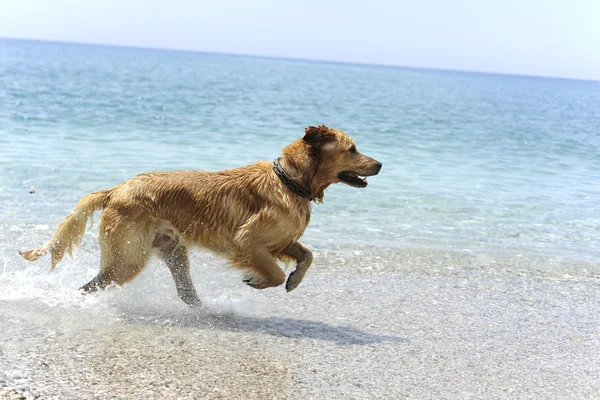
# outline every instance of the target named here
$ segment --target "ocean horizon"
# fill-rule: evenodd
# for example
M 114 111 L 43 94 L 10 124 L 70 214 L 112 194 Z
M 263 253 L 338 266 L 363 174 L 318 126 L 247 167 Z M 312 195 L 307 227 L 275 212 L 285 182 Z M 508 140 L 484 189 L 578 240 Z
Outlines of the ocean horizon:
M 439 67 L 416 66 L 395 64 L 386 64 L 335 60 L 331 60 L 264 55 L 247 53 L 234 53 L 187 49 L 182 49 L 162 47 L 100 43 L 69 41 L 27 38 L 9 37 L 0 37 L 0 40 L 9 41 L 16 41 L 35 42 L 61 45 L 74 45 L 129 49 L 165 51 L 202 54 L 220 56 L 244 57 L 262 59 L 266 59 L 295 62 L 301 62 L 357 66 L 408 69 L 456 73 L 494 75 L 512 77 L 532 78 L 566 80 L 592 82 L 596 82 L 600 83 L 598 79 L 569 77 L 548 75 L 541 75 L 492 71 L 473 70 L 463 69 L 454 69 Z

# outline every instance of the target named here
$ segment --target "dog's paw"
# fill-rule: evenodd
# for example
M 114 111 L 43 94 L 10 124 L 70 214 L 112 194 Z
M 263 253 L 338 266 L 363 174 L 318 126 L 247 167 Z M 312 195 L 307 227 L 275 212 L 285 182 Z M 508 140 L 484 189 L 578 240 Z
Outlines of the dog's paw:
M 254 288 L 257 289 L 262 289 L 265 287 L 266 281 L 261 277 L 255 275 L 247 274 L 243 276 L 243 282 L 249 286 Z
M 287 281 L 286 282 L 286 291 L 289 292 L 295 289 L 300 283 L 303 280 L 304 274 L 299 273 L 297 270 L 293 270 L 288 277 Z

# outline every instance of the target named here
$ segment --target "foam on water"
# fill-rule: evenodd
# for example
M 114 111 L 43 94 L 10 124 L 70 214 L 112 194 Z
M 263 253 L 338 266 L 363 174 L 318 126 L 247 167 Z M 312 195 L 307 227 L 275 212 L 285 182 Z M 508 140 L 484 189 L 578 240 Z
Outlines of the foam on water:
M 98 273 L 100 256 L 96 229 L 86 232 L 82 246 L 75 250 L 72 258 L 67 256 L 54 271 L 50 271 L 48 255 L 33 263 L 23 260 L 15 250 L 42 242 L 53 232 L 45 225 L 29 226 L 27 233 L 14 226 L 5 226 L 0 230 L 2 262 L 0 266 L 0 306 L 5 307 L 16 307 L 14 311 L 19 314 L 19 308 L 27 309 L 48 306 L 60 314 L 60 309 L 66 308 L 96 315 L 111 316 L 117 320 L 124 315 L 138 315 L 143 319 L 161 318 L 166 323 L 201 313 L 219 314 L 230 313 L 249 315 L 261 309 L 261 300 L 249 303 L 245 297 L 252 290 L 241 283 L 241 273 L 225 268 L 224 262 L 204 252 L 196 251 L 191 254 L 191 261 L 194 266 L 192 276 L 203 303 L 203 309 L 193 311 L 177 297 L 173 280 L 167 268 L 157 257 L 153 257 L 139 276 L 131 283 L 123 287 L 114 286 L 101 293 L 83 295 L 79 288 Z M 7 243 L 7 234 L 18 238 L 14 243 Z

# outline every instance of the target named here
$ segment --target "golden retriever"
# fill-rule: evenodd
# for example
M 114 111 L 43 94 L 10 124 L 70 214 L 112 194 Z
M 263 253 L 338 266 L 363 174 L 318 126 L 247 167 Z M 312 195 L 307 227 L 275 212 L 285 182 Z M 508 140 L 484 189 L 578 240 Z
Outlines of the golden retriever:
M 291 291 L 299 285 L 312 262 L 312 252 L 299 242 L 310 220 L 310 201 L 322 202 L 325 188 L 339 181 L 358 188 L 367 187 L 367 181 L 359 176 L 377 175 L 383 164 L 358 152 L 352 139 L 342 131 L 322 125 L 306 128 L 304 137 L 283 148 L 281 157 L 273 162 L 261 161 L 239 168 L 216 172 L 190 171 L 156 172 L 140 174 L 111 189 L 91 193 L 80 200 L 47 243 L 36 249 L 20 252 L 25 259 L 33 261 L 51 251 L 51 269 L 81 241 L 88 219 L 97 210 L 103 210 L 99 223 L 101 256 L 100 273 L 81 288 L 86 292 L 98 291 L 113 283 L 121 285 L 131 281 L 145 266 L 153 250 L 157 249 L 173 275 L 179 297 L 190 306 L 201 303 L 190 277 L 188 250 L 189 245 L 201 246 L 229 260 L 232 266 L 247 271 L 243 281 L 254 288 L 261 289 L 278 286 L 286 282 L 286 290 Z M 277 263 L 277 259 L 286 262 L 296 260 L 296 269 L 287 277 Z

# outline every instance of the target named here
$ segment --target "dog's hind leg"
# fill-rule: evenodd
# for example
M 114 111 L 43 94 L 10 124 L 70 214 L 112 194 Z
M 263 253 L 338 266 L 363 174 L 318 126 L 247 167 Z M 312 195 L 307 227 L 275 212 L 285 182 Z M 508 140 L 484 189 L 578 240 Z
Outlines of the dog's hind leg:
M 150 218 L 145 218 L 142 214 L 134 217 L 122 217 L 116 209 L 106 208 L 103 213 L 100 220 L 100 230 L 101 268 L 98 274 L 89 282 L 80 288 L 86 292 L 94 292 L 100 290 L 113 283 L 122 285 L 134 279 L 142 270 L 145 266 L 151 253 L 151 247 L 154 234 L 153 224 Z
M 297 262 L 296 268 L 289 276 L 286 283 L 286 291 L 289 292 L 297 287 L 303 279 L 305 274 L 312 263 L 313 257 L 312 252 L 306 247 L 299 242 L 294 242 L 283 250 L 279 257 L 284 259 L 290 257 L 296 260 Z
M 190 276 L 190 266 L 187 248 L 177 240 L 169 236 L 161 234 L 157 234 L 156 238 L 154 239 L 153 246 L 158 248 L 163 259 L 167 265 L 174 279 L 178 295 L 185 303 L 191 306 L 197 306 L 201 304 Z

